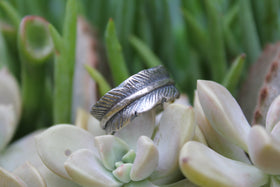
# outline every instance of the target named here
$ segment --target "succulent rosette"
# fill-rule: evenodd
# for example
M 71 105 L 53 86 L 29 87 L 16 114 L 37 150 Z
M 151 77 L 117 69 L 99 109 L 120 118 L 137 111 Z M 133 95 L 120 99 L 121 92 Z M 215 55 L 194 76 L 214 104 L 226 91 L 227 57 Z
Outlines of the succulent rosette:
M 125 127 L 116 132 L 115 135 L 105 135 L 105 131 L 100 126 L 100 122 L 93 117 L 86 113 L 80 111 L 80 115 L 85 117 L 78 117 L 78 127 L 66 124 L 55 125 L 36 137 L 37 150 L 41 159 L 48 168 L 58 175 L 75 182 L 83 186 L 141 186 L 186 185 L 191 183 L 183 177 L 180 171 L 178 159 L 180 150 L 184 143 L 192 139 L 195 134 L 194 113 L 192 107 L 174 103 L 166 105 L 158 124 L 156 123 L 154 110 L 147 112 L 136 118 Z M 83 126 L 85 129 L 79 128 Z
M 209 147 L 198 142 L 190 141 L 185 144 L 182 149 L 180 155 L 180 167 L 185 176 L 194 183 L 200 186 L 250 186 L 254 187 L 261 186 L 280 186 L 279 180 L 280 168 L 280 143 L 279 139 L 280 105 L 280 95 L 275 99 L 270 106 L 266 116 L 266 125 L 261 125 L 257 124 L 252 126 L 249 125 L 241 109 L 236 101 L 227 89 L 215 82 L 199 80 L 197 83 L 197 91 L 195 101 L 195 114 L 196 122 L 204 134 Z

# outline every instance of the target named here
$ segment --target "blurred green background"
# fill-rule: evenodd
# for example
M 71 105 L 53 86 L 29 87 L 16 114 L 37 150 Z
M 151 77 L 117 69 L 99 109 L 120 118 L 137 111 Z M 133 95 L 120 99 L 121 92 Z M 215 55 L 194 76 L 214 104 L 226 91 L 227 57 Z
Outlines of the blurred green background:
M 107 49 L 99 51 L 105 58 L 103 63 L 108 62 L 108 42 L 105 36 L 107 25 L 110 18 L 114 21 L 117 37 L 120 43 L 125 64 L 129 76 L 141 70 L 159 64 L 164 64 L 175 80 L 181 92 L 186 93 L 192 98 L 197 79 L 209 79 L 222 83 L 235 93 L 241 80 L 246 77 L 246 73 L 250 65 L 255 62 L 266 44 L 278 41 L 280 36 L 279 27 L 279 16 L 280 0 L 274 0 L 145 0 L 76 0 L 74 9 L 68 11 L 68 21 L 75 21 L 69 14 L 75 15 L 72 11 L 76 11 L 78 15 L 83 15 L 91 25 L 101 46 Z M 22 66 L 24 59 L 19 55 L 17 36 L 20 19 L 27 15 L 37 15 L 44 18 L 56 28 L 56 32 L 65 34 L 71 26 L 67 27 L 67 21 L 66 0 L 0 0 L 0 26 L 2 35 L 0 39 L 0 54 L 2 59 L 0 66 L 7 64 L 22 85 Z M 41 106 L 49 109 L 46 113 L 51 113 L 45 117 L 48 124 L 55 122 L 70 122 L 69 116 L 56 121 L 52 116 L 53 111 L 52 106 Z M 111 76 L 105 75 L 111 87 L 117 86 L 118 81 L 114 81 Z M 54 65 L 48 65 L 49 77 L 56 73 Z M 243 66 L 244 54 L 246 55 L 245 62 Z M 111 67 L 111 72 L 118 72 Z M 56 61 L 52 57 L 49 61 Z M 69 41 L 63 44 L 67 46 Z M 51 95 L 48 100 L 52 101 Z M 65 109 L 61 106 L 60 111 Z

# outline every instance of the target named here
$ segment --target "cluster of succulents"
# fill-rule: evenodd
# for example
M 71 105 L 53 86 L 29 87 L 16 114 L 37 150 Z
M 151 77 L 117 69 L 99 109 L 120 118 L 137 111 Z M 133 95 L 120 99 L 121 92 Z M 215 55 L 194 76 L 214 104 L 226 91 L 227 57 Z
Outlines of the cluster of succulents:
M 106 0 L 84 1 L 70 0 L 66 2 L 54 0 L 26 1 L 0 0 L 0 181 L 0 186 L 9 187 L 71 187 L 88 186 L 158 187 L 233 186 L 256 187 L 261 186 L 280 187 L 280 95 L 279 43 L 268 45 L 261 56 L 251 68 L 241 91 L 236 89 L 243 75 L 245 52 L 249 62 L 255 62 L 263 45 L 279 39 L 278 1 L 251 1 L 247 0 L 215 1 L 180 0 L 152 1 Z M 153 109 L 139 115 L 128 124 L 111 135 L 107 134 L 100 122 L 89 113 L 90 106 L 113 87 L 118 85 L 131 75 L 144 68 L 150 68 L 161 64 L 165 65 L 177 83 L 178 88 L 184 93 L 173 103 L 165 103 L 162 111 Z M 41 16 L 23 16 L 26 12 L 26 6 Z M 66 6 L 65 13 L 52 8 L 48 11 L 44 11 L 45 7 L 60 7 Z M 218 82 L 199 80 L 195 91 L 195 81 L 199 78 L 213 79 Z M 193 108 L 185 96 L 186 92 L 191 100 L 194 92 Z M 105 32 L 104 46 L 98 34 Z M 232 64 L 228 63 L 234 56 L 238 56 Z M 238 103 L 233 96 L 239 94 Z M 84 17 L 91 18 L 90 23 Z
M 276 97 L 270 106 L 266 118 L 266 124 L 256 124 L 250 126 L 245 117 L 240 107 L 236 101 L 224 87 L 212 81 L 204 81 L 200 80 L 197 84 L 197 93 L 195 103 L 196 122 L 203 132 L 208 143 L 209 147 L 197 142 L 190 141 L 183 146 L 180 155 L 180 166 L 185 176 L 189 178 L 192 182 L 201 186 L 261 186 L 265 185 L 270 186 L 279 186 L 279 176 L 280 172 L 279 162 L 280 157 L 279 153 L 280 147 L 279 136 L 280 96 Z

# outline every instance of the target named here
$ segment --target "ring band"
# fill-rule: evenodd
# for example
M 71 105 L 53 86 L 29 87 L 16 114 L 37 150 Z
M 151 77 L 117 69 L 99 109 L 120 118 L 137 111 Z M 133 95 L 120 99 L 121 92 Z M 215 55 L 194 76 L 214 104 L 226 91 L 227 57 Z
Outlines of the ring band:
M 106 130 L 106 133 L 113 134 L 118 130 L 128 124 L 132 120 L 139 115 L 152 109 L 158 106 L 162 106 L 163 103 L 172 101 L 179 97 L 179 92 L 174 85 L 174 81 L 170 78 L 168 73 L 163 66 L 158 66 L 150 69 L 143 70 L 127 79 L 117 87 L 111 90 L 104 95 L 96 104 L 92 106 L 91 113 L 95 118 L 99 120 L 102 128 Z

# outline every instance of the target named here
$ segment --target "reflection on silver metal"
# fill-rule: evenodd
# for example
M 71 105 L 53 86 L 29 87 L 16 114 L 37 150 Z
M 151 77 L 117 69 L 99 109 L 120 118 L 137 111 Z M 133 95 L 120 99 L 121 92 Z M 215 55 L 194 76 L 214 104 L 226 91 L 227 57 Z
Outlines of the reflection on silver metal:
M 117 87 L 111 90 L 104 95 L 96 104 L 92 106 L 91 110 L 91 114 L 96 118 L 101 121 L 101 126 L 108 133 L 114 134 L 118 130 L 126 125 L 132 120 L 139 115 L 152 109 L 158 106 L 162 107 L 163 103 L 173 101 L 174 99 L 179 97 L 179 92 L 174 85 L 174 81 L 170 78 L 166 69 L 162 66 L 158 66 L 147 70 L 143 70 L 127 79 Z

